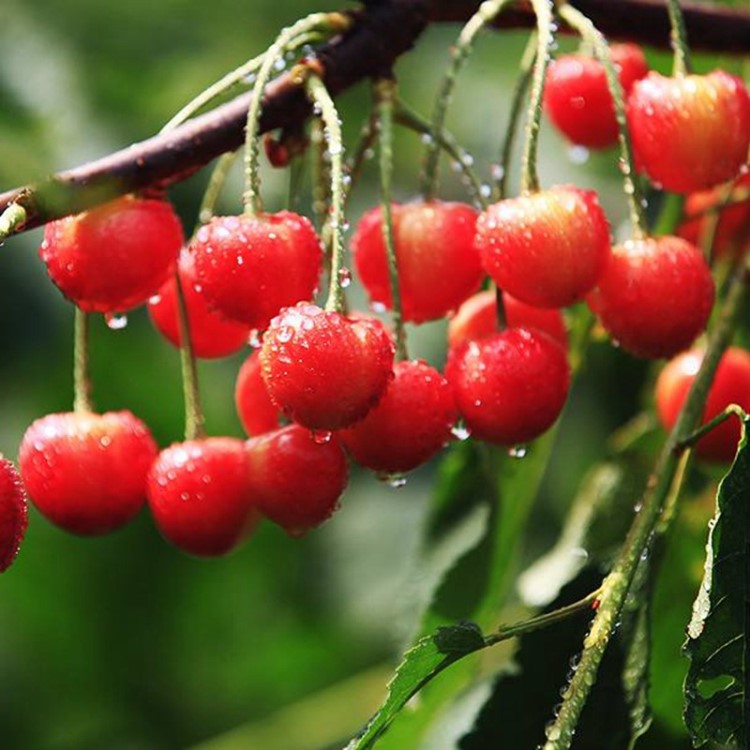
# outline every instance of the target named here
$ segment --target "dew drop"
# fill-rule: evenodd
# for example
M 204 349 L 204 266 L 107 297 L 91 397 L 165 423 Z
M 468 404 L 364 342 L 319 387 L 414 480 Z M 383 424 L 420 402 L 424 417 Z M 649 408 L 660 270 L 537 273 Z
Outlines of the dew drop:
M 259 349 L 262 345 L 261 335 L 259 329 L 252 329 L 249 334 L 248 338 L 248 342 L 249 346 L 255 349 Z
M 505 170 L 502 165 L 498 164 L 492 164 L 490 168 L 490 172 L 493 179 L 496 181 L 502 180 L 505 174 Z
M 347 268 L 344 267 L 339 270 L 338 274 L 338 278 L 339 284 L 341 288 L 346 288 L 350 286 L 352 280 L 352 276 L 351 271 Z
M 117 313 L 107 313 L 105 316 L 105 322 L 108 328 L 112 330 L 122 330 L 127 327 L 128 321 L 126 314 Z
M 471 433 L 469 429 L 465 425 L 461 424 L 457 424 L 452 428 L 451 433 L 457 440 L 461 441 L 465 441 L 470 437 Z
M 590 153 L 589 149 L 580 145 L 572 145 L 568 150 L 568 158 L 573 164 L 580 165 L 584 164 L 589 160 Z
M 390 487 L 396 489 L 400 488 L 406 485 L 408 479 L 402 474 L 397 473 L 381 472 L 376 475 L 378 480 L 385 483 Z
M 161 298 L 162 299 L 160 294 L 156 294 L 151 296 L 148 300 L 148 304 L 153 305 L 157 305 L 161 302 Z
M 518 459 L 522 459 L 526 456 L 528 451 L 528 446 L 521 444 L 510 447 L 508 451 L 508 456 L 512 458 Z
M 387 308 L 385 304 L 377 301 L 370 302 L 369 308 L 372 312 L 381 314 L 385 312 Z
M 332 438 L 332 432 L 328 430 L 311 430 L 311 436 L 314 442 L 320 445 L 324 445 L 330 442 Z

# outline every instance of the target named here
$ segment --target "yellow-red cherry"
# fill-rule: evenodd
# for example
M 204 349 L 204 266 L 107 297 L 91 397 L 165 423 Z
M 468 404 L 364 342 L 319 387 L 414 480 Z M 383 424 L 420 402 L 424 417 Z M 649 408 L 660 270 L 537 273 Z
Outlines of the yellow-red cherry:
M 714 302 L 714 284 L 709 268 L 701 251 L 686 240 L 671 235 L 630 241 L 613 248 L 612 258 L 598 286 L 586 301 L 615 341 L 627 351 L 639 357 L 654 358 L 670 357 L 688 347 L 705 328 Z
M 346 458 L 336 435 L 314 436 L 309 430 L 297 425 L 290 425 L 248 440 L 246 444 L 246 452 L 253 498 L 262 514 L 294 536 L 299 536 L 318 526 L 328 519 L 338 507 L 339 500 L 348 482 L 348 468 Z
M 559 186 L 546 190 L 525 194 L 516 198 L 503 200 L 487 208 L 478 219 L 476 242 L 484 268 L 500 288 L 529 305 L 546 308 L 562 307 L 579 301 L 595 286 L 605 269 L 610 255 L 610 232 L 607 220 L 595 193 L 570 186 Z
M 471 206 L 455 202 L 430 201 L 391 205 L 395 245 L 402 307 L 404 320 L 417 323 L 440 318 L 456 308 L 479 286 L 483 274 L 474 242 L 477 213 Z M 367 212 L 361 219 L 352 238 L 352 246 L 357 272 L 373 303 L 392 308 L 391 285 L 383 233 L 382 210 L 376 207 Z
M 169 202 L 126 196 L 91 210 L 46 224 L 40 255 L 51 278 L 64 295 L 88 312 L 114 313 L 121 312 L 145 303 L 165 282 L 173 268 L 184 239 L 181 225 Z
M 223 437 L 210 437 L 176 443 L 161 451 L 150 470 L 147 481 L 148 504 L 158 529 L 167 540 L 181 550 L 197 556 L 219 556 L 225 554 L 240 544 L 257 524 L 258 515 L 251 489 L 243 441 L 235 438 Z
M 19 449 L 19 465 L 22 478 L 32 502 L 43 515 L 56 525 L 72 533 L 83 535 L 104 534 L 120 527 L 133 518 L 145 502 L 146 473 L 157 454 L 157 446 L 146 425 L 129 411 L 103 413 L 77 412 L 51 414 L 37 420 L 27 429 Z

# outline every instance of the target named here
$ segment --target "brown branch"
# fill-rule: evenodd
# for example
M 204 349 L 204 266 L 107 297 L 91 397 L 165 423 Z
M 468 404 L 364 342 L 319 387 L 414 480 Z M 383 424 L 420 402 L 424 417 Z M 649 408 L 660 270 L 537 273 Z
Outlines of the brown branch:
M 124 193 L 151 188 L 162 188 L 184 179 L 223 153 L 236 150 L 242 144 L 249 97 L 246 93 L 168 133 L 161 134 L 100 159 L 56 175 L 39 185 L 19 188 L 0 194 L 0 213 L 13 201 L 25 207 L 28 219 L 19 232 L 87 208 Z M 334 96 L 363 80 L 387 74 L 400 56 L 411 48 L 429 23 L 464 22 L 479 8 L 480 0 L 377 0 L 352 13 L 355 22 L 349 31 L 321 46 L 317 53 L 325 68 L 325 84 Z M 668 15 L 662 0 L 575 0 L 575 4 L 607 35 L 665 48 L 669 43 Z M 686 2 L 683 6 L 689 39 L 695 49 L 737 53 L 750 51 L 750 12 Z M 303 90 L 284 74 L 267 89 L 261 121 L 262 133 L 278 128 L 297 130 L 312 111 Z M 533 27 L 533 12 L 523 3 L 501 16 L 496 25 L 503 28 Z

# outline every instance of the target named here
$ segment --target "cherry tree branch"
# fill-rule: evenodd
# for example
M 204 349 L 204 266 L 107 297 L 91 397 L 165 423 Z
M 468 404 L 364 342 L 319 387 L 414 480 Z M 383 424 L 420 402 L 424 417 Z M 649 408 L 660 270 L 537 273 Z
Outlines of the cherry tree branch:
M 225 152 L 234 151 L 242 145 L 250 94 L 244 94 L 166 133 L 162 133 L 97 160 L 57 174 L 43 182 L 14 189 L 0 194 L 0 216 L 10 204 L 19 204 L 26 210 L 26 221 L 12 230 L 20 232 L 135 190 L 161 189 L 186 178 Z M 354 22 L 350 30 L 322 45 L 316 52 L 325 70 L 324 83 L 333 97 L 363 80 L 387 76 L 400 56 L 414 45 L 426 27 L 433 23 L 459 22 L 468 20 L 480 5 L 479 0 L 369 0 L 362 9 L 350 12 Z M 663 0 L 575 0 L 575 6 L 589 17 L 605 35 L 666 48 L 669 43 L 669 19 Z M 683 8 L 688 36 L 693 49 L 730 53 L 750 52 L 750 11 L 685 1 Z M 287 73 L 270 84 L 264 102 L 259 131 L 299 129 L 312 112 L 303 88 Z M 492 23 L 499 28 L 527 28 L 535 24 L 530 4 L 523 0 Z

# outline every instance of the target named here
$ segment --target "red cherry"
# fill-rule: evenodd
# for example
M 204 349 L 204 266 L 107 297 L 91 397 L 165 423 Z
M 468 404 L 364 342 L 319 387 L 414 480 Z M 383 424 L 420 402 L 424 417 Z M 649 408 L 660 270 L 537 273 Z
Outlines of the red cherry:
M 741 79 L 721 71 L 715 71 L 705 76 L 693 75 L 669 78 L 653 72 L 634 84 L 627 106 L 628 122 L 638 165 L 653 182 L 666 190 L 682 193 L 705 189 L 733 178 L 747 159 L 750 142 L 750 95 Z
M 280 414 L 278 409 L 271 400 L 262 377 L 260 355 L 254 351 L 245 361 L 239 371 L 235 387 L 235 403 L 237 412 L 245 432 L 251 437 L 277 429 L 280 422 Z
M 282 307 L 310 299 L 315 292 L 321 271 L 322 253 L 320 242 L 310 221 L 304 217 L 287 211 L 271 214 L 216 217 L 200 228 L 190 248 L 194 256 L 196 278 L 209 305 L 226 317 L 262 331 Z
M 270 397 L 290 419 L 312 429 L 333 430 L 348 426 L 362 418 L 380 400 L 392 376 L 393 344 L 381 323 L 365 319 L 351 320 L 336 312 L 328 312 L 310 303 L 301 303 L 285 310 L 273 320 L 264 338 L 260 354 L 264 379 Z
M 179 256 L 178 270 L 187 309 L 192 345 L 195 356 L 206 358 L 215 358 L 227 356 L 239 350 L 247 343 L 250 333 L 248 326 L 226 319 L 216 312 L 210 309 L 199 289 L 195 275 L 193 256 L 184 250 Z M 177 347 L 181 346 L 178 312 L 177 285 L 173 275 L 149 301 L 148 308 L 151 320 L 164 337 Z
M 211 437 L 176 443 L 160 452 L 148 475 L 147 482 L 148 502 L 157 528 L 167 540 L 183 551 L 200 556 L 221 556 L 242 542 L 257 523 L 258 518 L 253 499 L 243 441 L 227 437 Z
M 430 459 L 451 439 L 451 430 L 458 417 L 451 387 L 446 379 L 436 370 L 423 361 L 401 361 L 394 366 L 394 377 L 378 405 L 362 421 L 340 433 L 340 438 L 351 455 L 361 465 L 379 472 L 392 473 L 409 471 Z
M 701 423 L 706 424 L 731 404 L 736 404 L 750 412 L 750 354 L 744 350 L 734 347 L 727 350 L 722 357 L 708 395 Z M 690 388 L 700 367 L 704 354 L 701 350 L 692 350 L 681 354 L 667 363 L 658 377 L 656 387 L 656 404 L 658 416 L 665 429 L 671 430 L 675 424 Z M 731 462 L 734 458 L 741 433 L 739 419 L 731 417 L 699 440 L 696 446 L 697 454 L 708 461 Z
M 750 247 L 750 196 L 742 202 L 733 203 L 734 194 L 750 191 L 750 171 L 736 179 L 732 185 L 732 196 L 728 203 L 724 206 L 726 185 L 722 185 L 708 190 L 696 192 L 687 196 L 684 206 L 685 219 L 677 231 L 678 235 L 696 245 L 700 245 L 707 227 L 714 219 L 712 208 L 720 209 L 714 241 L 714 252 L 719 258 L 727 253 L 742 254 Z
M 460 203 L 432 201 L 426 203 L 392 204 L 394 239 L 398 265 L 400 288 L 404 320 L 418 323 L 442 317 L 455 308 L 479 286 L 483 274 L 474 243 L 477 214 L 473 207 Z M 359 277 L 373 302 L 392 307 L 391 289 L 382 224 L 381 207 L 375 207 L 362 217 L 352 238 L 352 248 Z
M 474 437 L 490 442 L 506 445 L 513 445 L 530 441 L 545 432 L 557 419 L 566 401 L 569 386 L 570 370 L 563 347 L 545 334 L 528 328 L 510 328 L 478 341 L 465 341 L 449 352 L 446 375 L 454 390 L 459 410 Z
M 636 356 L 654 358 L 669 357 L 688 347 L 705 328 L 714 301 L 714 285 L 708 265 L 699 249 L 681 238 L 666 236 L 630 241 L 613 249 L 612 259 L 596 290 L 589 295 L 587 302 L 604 327 L 623 348 Z
M 27 505 L 26 494 L 18 472 L 12 463 L 0 455 L 0 572 L 4 572 L 13 562 L 17 555 L 27 527 Z
M 145 424 L 128 411 L 101 413 L 82 412 L 51 414 L 37 420 L 27 429 L 19 449 L 19 464 L 22 478 L 33 504 L 53 523 L 72 533 L 84 535 L 104 534 L 125 524 L 137 514 L 144 502 L 146 474 L 157 453 L 157 446 Z
M 66 296 L 85 311 L 108 313 L 120 312 L 142 304 L 157 291 L 169 276 L 183 242 L 182 227 L 170 204 L 164 201 L 125 196 L 94 209 L 47 224 L 40 253 L 52 280 Z
M 610 253 L 609 225 L 595 193 L 568 186 L 559 186 L 551 189 L 501 201 L 489 207 L 478 219 L 476 241 L 485 270 L 501 288 L 522 301 L 538 307 L 561 307 L 579 301 L 595 286 L 608 262 Z
M 308 430 L 298 425 L 290 425 L 247 441 L 246 445 L 253 495 L 260 511 L 268 518 L 281 526 L 291 535 L 298 536 L 321 524 L 334 513 L 348 480 L 348 469 L 345 456 L 336 436 L 328 436 L 325 442 L 317 442 Z
M 557 128 L 572 142 L 591 148 L 604 148 L 614 145 L 618 138 L 618 129 L 613 100 L 608 87 L 604 65 L 599 60 L 583 54 L 568 54 L 553 60 L 549 65 L 544 92 L 545 111 Z M 636 80 L 648 74 L 648 65 L 641 48 L 634 44 L 612 44 L 610 50 L 613 62 L 617 70 L 620 83 L 626 97 Z
M 488 290 L 479 293 L 466 300 L 449 322 L 448 331 L 448 345 L 453 347 L 465 340 L 478 340 L 495 334 L 499 331 L 495 291 Z M 560 343 L 566 351 L 568 346 L 567 334 L 562 314 L 559 310 L 534 307 L 518 300 L 507 293 L 503 291 L 503 300 L 508 328 L 520 327 L 533 328 L 544 332 Z

